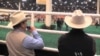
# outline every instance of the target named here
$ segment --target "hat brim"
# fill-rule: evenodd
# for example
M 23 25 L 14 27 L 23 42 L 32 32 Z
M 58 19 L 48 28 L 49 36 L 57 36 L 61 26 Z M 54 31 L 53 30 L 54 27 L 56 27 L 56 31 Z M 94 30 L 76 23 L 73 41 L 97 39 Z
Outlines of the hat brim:
M 10 21 L 8 25 L 7 26 L 11 28 L 14 28 L 12 27 L 22 22 L 23 21 L 27 20 L 27 18 L 24 19 L 14 24 Z
M 70 27 L 80 29 L 81 28 L 85 28 L 91 25 L 92 24 L 92 20 L 90 16 L 84 16 L 84 18 L 85 22 L 82 24 L 75 24 L 71 22 L 72 18 L 73 17 L 67 16 L 66 16 L 64 20 L 65 23 Z

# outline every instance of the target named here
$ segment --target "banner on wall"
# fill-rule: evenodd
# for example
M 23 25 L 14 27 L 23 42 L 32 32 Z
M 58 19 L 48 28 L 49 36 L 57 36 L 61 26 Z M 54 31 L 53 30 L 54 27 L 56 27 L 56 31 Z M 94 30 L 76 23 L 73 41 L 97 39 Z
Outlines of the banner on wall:
M 36 0 L 36 4 L 45 5 L 46 5 L 46 0 Z

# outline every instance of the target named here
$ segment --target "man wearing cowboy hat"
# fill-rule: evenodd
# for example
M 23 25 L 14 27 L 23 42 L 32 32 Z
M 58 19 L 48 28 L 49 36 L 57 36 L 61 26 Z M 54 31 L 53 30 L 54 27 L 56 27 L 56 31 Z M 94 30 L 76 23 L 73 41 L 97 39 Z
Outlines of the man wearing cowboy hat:
M 90 24 L 91 26 L 92 21 L 91 17 L 87 16 L 85 16 L 83 15 L 81 10 L 75 10 L 73 14 L 72 13 L 72 17 L 68 16 L 66 16 L 64 20 L 67 25 L 73 29 L 71 30 L 70 31 L 70 32 L 61 36 L 58 41 L 58 45 L 59 55 L 62 56 L 94 56 L 96 51 L 96 48 L 95 45 L 96 47 L 94 39 L 86 34 L 85 33 L 83 30 L 83 28 L 85 28 L 89 26 Z
M 13 29 L 13 30 L 8 33 L 6 37 L 7 44 L 9 55 L 10 56 L 35 56 L 34 49 L 42 49 L 44 46 L 43 40 L 39 34 L 35 29 L 34 27 L 30 27 L 30 29 L 28 29 L 32 34 L 32 36 L 28 35 L 25 33 L 27 25 L 27 18 L 25 18 L 25 16 L 24 12 L 17 12 L 15 13 L 10 16 L 10 21 L 11 19 L 12 24 L 9 25 L 12 25 Z

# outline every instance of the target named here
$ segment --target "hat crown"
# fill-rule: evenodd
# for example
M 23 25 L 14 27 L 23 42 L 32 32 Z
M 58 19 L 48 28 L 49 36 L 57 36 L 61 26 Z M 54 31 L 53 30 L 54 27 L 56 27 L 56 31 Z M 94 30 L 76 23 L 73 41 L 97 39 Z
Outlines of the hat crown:
M 83 24 L 85 20 L 84 19 L 84 18 L 83 14 L 81 10 L 75 10 L 73 13 L 72 17 L 72 21 L 71 22 L 75 24 Z
M 75 16 L 71 19 L 73 19 L 71 22 L 75 24 L 83 24 L 84 22 L 85 21 L 83 16 Z
M 82 16 L 83 14 L 84 13 L 80 10 L 75 10 L 72 15 L 73 16 Z
M 13 13 L 10 17 L 10 21 L 12 22 L 12 26 L 16 25 L 23 21 L 24 19 L 25 21 L 25 16 L 24 12 L 17 12 Z

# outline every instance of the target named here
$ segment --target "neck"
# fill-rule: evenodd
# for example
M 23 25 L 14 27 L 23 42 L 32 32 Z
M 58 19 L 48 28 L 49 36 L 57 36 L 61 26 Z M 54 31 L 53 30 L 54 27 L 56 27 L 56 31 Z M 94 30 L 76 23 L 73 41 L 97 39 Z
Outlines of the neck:
M 25 32 L 25 30 L 21 28 L 17 28 L 15 29 L 14 30 Z
M 71 33 L 78 34 L 83 34 L 84 33 L 83 29 L 73 29 L 69 32 Z

